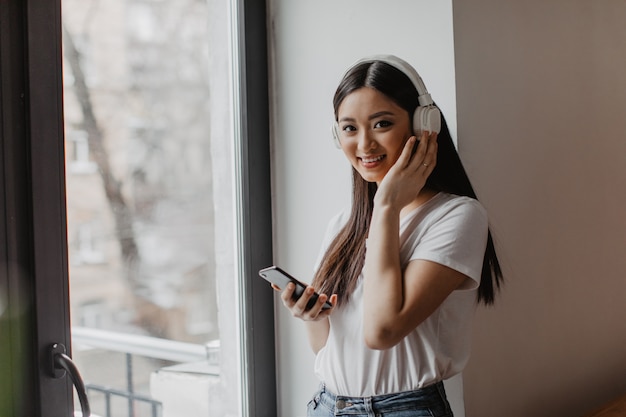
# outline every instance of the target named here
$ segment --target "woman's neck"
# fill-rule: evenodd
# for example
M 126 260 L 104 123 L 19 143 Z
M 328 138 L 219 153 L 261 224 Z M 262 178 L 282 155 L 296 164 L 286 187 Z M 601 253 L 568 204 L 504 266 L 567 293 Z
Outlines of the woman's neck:
M 407 214 L 411 212 L 415 209 L 421 206 L 438 194 L 438 191 L 427 188 L 423 188 L 412 202 L 407 205 L 401 209 L 400 218 L 404 217 Z

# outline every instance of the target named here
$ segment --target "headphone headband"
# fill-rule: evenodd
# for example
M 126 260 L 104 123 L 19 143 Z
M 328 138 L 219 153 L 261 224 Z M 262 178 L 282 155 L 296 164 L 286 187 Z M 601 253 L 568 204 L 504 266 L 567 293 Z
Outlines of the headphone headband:
M 434 103 L 421 78 L 415 69 L 410 64 L 394 55 L 384 55 L 374 55 L 360 59 L 350 66 L 344 75 L 346 74 L 358 65 L 365 63 L 380 61 L 392 66 L 405 74 L 410 80 L 417 90 L 418 94 L 419 105 L 424 106 L 433 105 Z
M 412 116 L 412 120 L 413 130 L 416 135 L 420 135 L 424 131 L 434 132 L 439 133 L 441 126 L 441 115 L 439 110 L 435 105 L 421 78 L 415 69 L 405 61 L 393 55 L 374 55 L 359 60 L 349 67 L 342 77 L 342 81 L 349 72 L 353 70 L 357 65 L 365 63 L 380 61 L 385 63 L 397 69 L 407 76 L 417 90 L 419 104 Z M 336 147 L 341 148 L 339 127 L 336 121 L 332 125 L 331 130 Z

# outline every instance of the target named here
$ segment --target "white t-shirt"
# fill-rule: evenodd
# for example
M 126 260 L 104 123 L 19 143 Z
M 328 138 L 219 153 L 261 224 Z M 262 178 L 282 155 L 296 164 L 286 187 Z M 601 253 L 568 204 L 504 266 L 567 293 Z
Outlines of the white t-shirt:
M 461 272 L 469 278 L 448 297 L 437 310 L 394 347 L 384 350 L 372 350 L 365 345 L 363 333 L 363 275 L 359 279 L 357 287 L 347 303 L 336 309 L 330 316 L 330 332 L 326 345 L 318 352 L 315 362 L 315 373 L 328 389 L 339 395 L 356 396 L 369 396 L 414 390 L 454 376 L 463 369 L 469 357 L 470 349 L 471 323 L 476 303 L 476 290 L 479 285 L 487 239 L 488 222 L 486 212 L 477 200 L 440 192 L 424 204 L 402 218 L 400 224 L 401 264 L 403 271 L 410 261 L 420 259 L 433 261 Z M 336 215 L 329 225 L 318 263 L 330 243 L 347 221 L 349 215 L 347 211 Z

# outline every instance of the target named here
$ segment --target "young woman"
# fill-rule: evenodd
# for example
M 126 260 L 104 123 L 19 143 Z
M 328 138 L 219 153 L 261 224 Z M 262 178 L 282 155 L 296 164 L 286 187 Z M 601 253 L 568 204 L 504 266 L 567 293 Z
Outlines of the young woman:
M 444 119 L 433 104 L 417 72 L 405 62 L 394 56 L 381 56 L 361 60 L 346 72 L 334 96 L 336 123 L 333 128 L 339 145 L 353 168 L 353 200 L 351 209 L 335 217 L 330 223 L 313 282 L 299 299 L 292 300 L 293 284 L 282 290 L 281 299 L 292 314 L 306 322 L 310 345 L 316 354 L 315 371 L 321 382 L 320 389 L 308 405 L 308 416 L 452 416 L 442 381 L 460 372 L 469 358 L 471 321 L 476 301 L 491 304 L 502 277 L 489 229 L 486 212 L 477 199 L 454 146 Z M 315 289 L 321 294 L 313 308 L 305 308 Z M 334 304 L 332 309 L 321 309 L 326 300 Z

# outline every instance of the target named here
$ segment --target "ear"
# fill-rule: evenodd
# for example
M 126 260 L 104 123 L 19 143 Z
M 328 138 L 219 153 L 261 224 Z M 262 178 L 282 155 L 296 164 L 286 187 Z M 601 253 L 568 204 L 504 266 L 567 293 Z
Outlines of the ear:
M 341 146 L 339 132 L 339 127 L 337 122 L 333 122 L 332 126 L 331 127 L 331 131 L 334 143 L 336 147 L 336 148 L 341 149 Z

